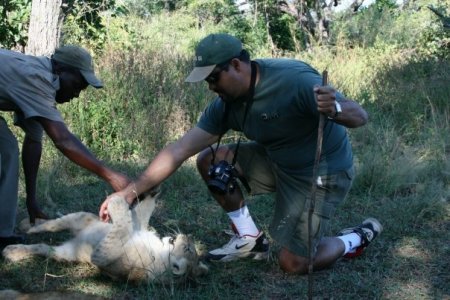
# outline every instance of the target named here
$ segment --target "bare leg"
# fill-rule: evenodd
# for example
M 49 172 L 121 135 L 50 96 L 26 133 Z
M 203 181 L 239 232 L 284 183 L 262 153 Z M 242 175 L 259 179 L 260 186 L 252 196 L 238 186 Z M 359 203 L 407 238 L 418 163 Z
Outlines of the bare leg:
M 340 239 L 333 237 L 327 237 L 321 239 L 315 256 L 313 264 L 314 270 L 318 270 L 326 268 L 330 266 L 343 255 L 345 249 L 345 245 Z M 308 257 L 304 257 L 296 255 L 291 252 L 285 248 L 282 248 L 279 254 L 279 263 L 282 270 L 288 273 L 295 274 L 307 274 L 309 261 Z
M 25 137 L 22 150 L 22 161 L 25 178 L 26 186 L 26 204 L 29 217 L 30 224 L 35 224 L 35 220 L 38 218 L 41 219 L 49 219 L 47 215 L 40 209 L 36 196 L 36 181 L 42 150 L 42 144 L 33 140 L 26 136 Z

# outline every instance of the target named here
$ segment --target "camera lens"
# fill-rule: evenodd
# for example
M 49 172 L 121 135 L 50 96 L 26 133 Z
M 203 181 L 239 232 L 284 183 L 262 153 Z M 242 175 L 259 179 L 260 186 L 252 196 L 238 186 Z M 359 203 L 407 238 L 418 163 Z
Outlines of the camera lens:
M 234 189 L 234 185 L 233 183 L 235 179 L 233 173 L 234 169 L 233 165 L 229 164 L 227 161 L 223 160 L 216 164 L 209 167 L 208 174 L 211 178 L 208 182 L 207 185 L 210 191 L 216 194 L 224 195 L 228 192 L 233 193 Z
M 223 195 L 227 193 L 227 188 L 225 184 L 221 181 L 212 179 L 213 180 L 208 181 L 208 187 L 211 192 L 218 194 Z

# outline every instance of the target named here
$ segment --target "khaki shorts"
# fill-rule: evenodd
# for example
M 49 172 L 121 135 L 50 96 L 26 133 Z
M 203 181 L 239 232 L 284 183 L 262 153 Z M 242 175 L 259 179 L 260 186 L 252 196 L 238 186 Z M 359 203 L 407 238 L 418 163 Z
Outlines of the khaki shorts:
M 308 215 L 311 192 L 311 176 L 289 174 L 279 168 L 270 160 L 263 147 L 255 143 L 240 143 L 237 163 L 242 170 L 251 188 L 251 195 L 275 192 L 276 198 L 274 216 L 269 228 L 270 235 L 277 243 L 286 248 L 291 252 L 304 257 L 308 257 Z M 312 220 L 312 226 L 314 234 L 313 247 L 315 253 L 319 241 L 329 230 L 330 219 L 339 205 L 345 198 L 351 186 L 355 171 L 351 169 L 337 173 L 320 176 L 315 198 L 315 208 Z M 226 145 L 233 150 L 236 145 Z

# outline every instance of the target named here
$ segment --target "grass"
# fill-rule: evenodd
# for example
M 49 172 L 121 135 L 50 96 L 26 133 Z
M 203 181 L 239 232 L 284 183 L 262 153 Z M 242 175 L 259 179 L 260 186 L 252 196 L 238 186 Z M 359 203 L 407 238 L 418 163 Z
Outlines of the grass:
M 450 74 L 448 61 L 431 60 L 415 55 L 413 51 L 397 52 L 392 49 L 334 49 L 335 56 L 323 49 L 302 58 L 321 70 L 328 68 L 332 82 L 350 97 L 358 100 L 370 114 L 370 122 L 365 127 L 349 131 L 354 150 L 357 176 L 347 200 L 338 210 L 331 224 L 331 235 L 368 217 L 377 217 L 386 228 L 361 257 L 353 260 L 340 260 L 332 268 L 314 273 L 314 295 L 316 299 L 450 299 L 450 260 L 448 256 L 450 236 L 450 111 L 448 107 Z M 106 88 L 100 91 L 91 89 L 84 93 L 82 98 L 61 107 L 68 125 L 95 153 L 113 167 L 135 177 L 141 173 L 158 150 L 178 137 L 195 122 L 212 94 L 202 85 L 187 85 L 182 81 L 191 64 L 184 51 L 170 51 L 169 41 L 163 39 L 164 49 L 119 50 L 114 46 L 103 54 L 100 69 Z M 289 276 L 280 271 L 277 262 L 277 246 L 273 242 L 269 261 L 259 262 L 248 260 L 224 264 L 209 264 L 209 275 L 182 284 L 165 286 L 149 283 L 135 284 L 112 281 L 89 265 L 56 262 L 39 257 L 18 263 L 9 263 L 0 259 L 0 289 L 15 289 L 26 292 L 72 291 L 116 299 L 306 299 L 308 289 L 307 276 Z M 193 235 L 201 253 L 224 244 L 229 238 L 222 232 L 229 227 L 229 219 L 211 198 L 195 169 L 192 158 L 162 185 L 162 194 L 150 224 L 163 235 L 179 231 Z M 40 203 L 51 217 L 77 211 L 97 212 L 101 201 L 112 191 L 105 183 L 64 159 L 46 139 L 45 150 L 38 181 Z M 273 212 L 273 201 L 270 195 L 248 198 L 249 208 L 258 225 L 266 232 Z M 29 236 L 29 243 L 42 242 L 56 244 L 65 240 L 68 233 Z M 24 205 L 24 184 L 21 180 L 18 221 L 27 217 Z M 139 40 L 142 46 L 152 38 L 151 31 L 147 40 Z M 189 41 L 179 41 L 188 49 Z
M 356 224 L 368 216 L 378 217 L 386 230 L 367 250 L 364 256 L 357 259 L 338 261 L 332 268 L 315 273 L 314 295 L 319 299 L 443 299 L 450 294 L 448 268 L 448 229 L 448 202 L 434 197 L 433 192 L 439 187 L 431 186 L 423 194 L 431 194 L 432 198 L 423 198 L 418 195 L 376 198 L 369 195 L 351 195 L 337 213 L 332 225 L 332 233 L 351 224 Z M 269 261 L 259 262 L 248 260 L 224 264 L 209 264 L 210 270 L 209 274 L 196 280 L 174 286 L 164 286 L 148 283 L 137 285 L 112 281 L 88 265 L 57 262 L 41 258 L 35 258 L 19 263 L 9 263 L 4 261 L 0 263 L 0 288 L 10 288 L 30 292 L 65 290 L 81 292 L 114 299 L 305 299 L 307 294 L 308 281 L 306 276 L 289 276 L 279 270 L 276 257 L 277 246 L 273 244 Z M 178 230 L 194 235 L 200 253 L 222 244 L 229 239 L 222 231 L 228 228 L 229 220 L 208 195 L 193 167 L 188 163 L 163 185 L 163 192 L 150 223 L 161 233 L 166 235 Z M 63 166 L 46 175 L 50 176 L 48 189 L 56 207 L 45 207 L 54 217 L 59 213 L 82 210 L 95 212 L 104 195 L 110 192 L 105 184 L 80 170 L 74 169 L 67 172 Z M 249 198 L 248 204 L 255 220 L 265 230 L 270 220 L 273 203 L 269 195 Z M 29 243 L 42 242 L 56 244 L 65 240 L 68 233 L 29 236 Z M 24 208 L 20 207 L 20 217 L 26 217 Z

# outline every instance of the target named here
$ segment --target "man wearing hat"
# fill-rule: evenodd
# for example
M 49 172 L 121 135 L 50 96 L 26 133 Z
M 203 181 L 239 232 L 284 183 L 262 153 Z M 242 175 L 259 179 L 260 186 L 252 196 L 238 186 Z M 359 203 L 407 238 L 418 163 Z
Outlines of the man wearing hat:
M 323 131 L 323 142 L 312 227 L 314 262 L 314 269 L 326 268 L 342 256 L 351 257 L 359 255 L 382 230 L 381 224 L 374 218 L 367 219 L 360 225 L 343 230 L 335 237 L 324 237 L 328 233 L 329 221 L 349 190 L 354 176 L 351 146 L 345 129 L 363 126 L 367 121 L 368 115 L 360 105 L 344 96 L 329 86 L 322 86 L 322 78 L 318 72 L 304 62 L 288 59 L 259 59 L 251 61 L 248 53 L 237 38 L 226 34 L 211 34 L 200 41 L 196 48 L 194 61 L 195 67 L 185 81 L 190 82 L 205 81 L 218 96 L 206 107 L 197 125 L 177 141 L 164 148 L 135 182 L 130 183 L 126 189 L 117 193 L 131 203 L 137 195 L 159 184 L 169 176 L 188 158 L 198 153 L 197 166 L 212 195 L 229 216 L 234 233 L 230 241 L 223 246 L 208 253 L 209 260 L 224 262 L 246 257 L 261 259 L 268 257 L 269 243 L 263 231 L 256 226 L 247 207 L 238 181 L 252 194 L 275 193 L 274 215 L 269 227 L 270 237 L 280 245 L 279 260 L 280 267 L 288 273 L 303 274 L 308 271 L 308 211 L 318 132 L 319 115 L 324 114 L 327 118 Z M 250 141 L 220 146 L 220 139 L 229 129 L 241 132 Z M 100 216 L 104 221 L 109 218 L 107 214 L 108 197 L 100 207 Z
M 22 128 L 25 133 L 22 151 L 22 161 L 26 184 L 26 202 L 31 224 L 38 218 L 48 218 L 39 208 L 36 198 L 36 181 L 41 155 L 43 130 L 50 137 L 55 145 L 64 155 L 77 164 L 101 177 L 111 185 L 114 190 L 120 190 L 128 184 L 128 178 L 124 175 L 109 168 L 102 163 L 69 131 L 56 107 L 56 103 L 63 103 L 79 96 L 80 92 L 90 85 L 100 89 L 104 84 L 95 76 L 91 55 L 85 49 L 75 46 L 65 46 L 57 49 L 51 58 L 25 55 L 21 53 L 0 49 L 0 111 L 15 111 L 14 123 Z M 23 242 L 23 236 L 14 235 L 18 192 L 19 162 L 19 151 L 17 141 L 8 127 L 4 118 L 0 118 L 0 248 L 10 244 Z

